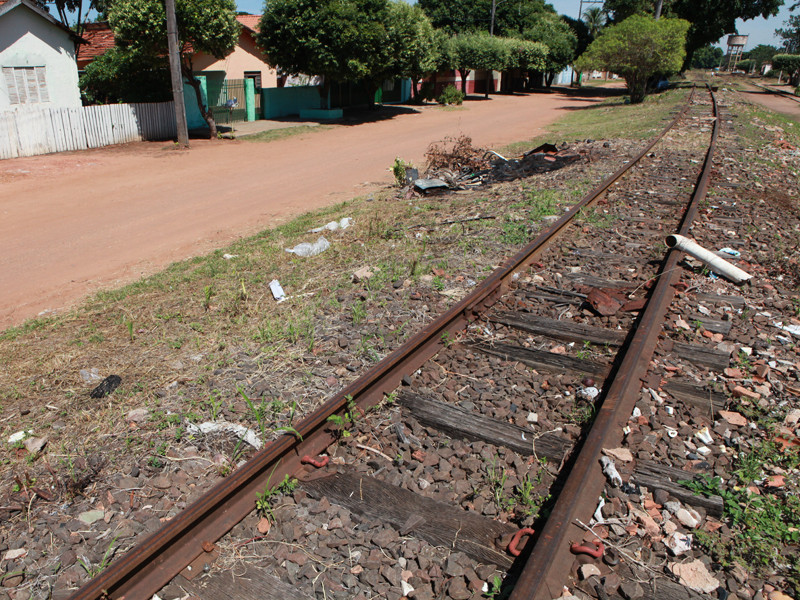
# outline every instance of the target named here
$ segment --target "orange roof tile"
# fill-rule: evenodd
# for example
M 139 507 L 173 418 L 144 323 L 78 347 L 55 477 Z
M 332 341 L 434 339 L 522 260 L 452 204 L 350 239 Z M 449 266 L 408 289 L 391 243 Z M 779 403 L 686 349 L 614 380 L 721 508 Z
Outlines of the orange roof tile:
M 95 23 L 86 23 L 83 34 L 83 38 L 88 42 L 79 46 L 77 61 L 89 61 L 103 54 L 108 50 L 115 46 L 115 41 L 114 34 L 107 22 L 99 22 Z
M 262 15 L 237 15 L 236 19 L 240 24 L 254 32 L 258 34 L 259 30 L 258 24 Z

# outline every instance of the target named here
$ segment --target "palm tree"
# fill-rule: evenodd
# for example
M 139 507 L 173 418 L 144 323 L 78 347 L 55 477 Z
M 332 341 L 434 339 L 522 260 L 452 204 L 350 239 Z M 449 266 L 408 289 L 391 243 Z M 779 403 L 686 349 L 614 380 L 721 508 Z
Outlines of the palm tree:
M 596 38 L 599 33 L 607 23 L 607 17 L 603 9 L 596 7 L 590 7 L 583 12 L 582 19 L 589 29 L 589 32 L 593 39 Z

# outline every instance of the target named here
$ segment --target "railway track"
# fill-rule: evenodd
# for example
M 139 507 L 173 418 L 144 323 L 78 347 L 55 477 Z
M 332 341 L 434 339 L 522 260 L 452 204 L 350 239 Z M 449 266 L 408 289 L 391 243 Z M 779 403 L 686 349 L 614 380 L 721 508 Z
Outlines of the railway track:
M 787 98 L 796 102 L 800 103 L 800 98 L 794 94 L 787 92 L 783 90 L 779 90 L 771 87 L 755 83 L 754 82 L 754 86 L 776 95 Z
M 146 599 L 167 587 L 207 598 L 449 597 L 454 599 L 504 593 L 516 600 L 561 597 L 564 584 L 594 596 L 599 578 L 618 572 L 619 583 L 602 588 L 609 598 L 635 583 L 643 555 L 629 556 L 618 538 L 631 532 L 617 523 L 586 531 L 602 494 L 611 508 L 627 507 L 628 522 L 651 528 L 654 507 L 676 502 L 689 517 L 720 516 L 719 498 L 700 498 L 678 482 L 674 460 L 681 451 L 684 466 L 719 451 L 706 438 L 725 396 L 705 384 L 703 374 L 728 369 L 731 352 L 718 349 L 731 327 L 731 311 L 744 306 L 737 295 L 695 293 L 703 308 L 689 315 L 674 306 L 692 287 L 682 253 L 662 245 L 669 232 L 689 236 L 699 210 L 709 221 L 706 197 L 721 120 L 712 94 L 693 90 L 686 105 L 660 136 L 477 286 L 476 290 L 278 440 L 271 443 L 214 488 L 72 595 L 72 599 Z M 605 239 L 591 239 L 572 219 L 598 204 Z M 222 547 L 249 558 L 250 566 L 239 572 L 217 555 Z M 611 481 L 600 465 L 601 458 L 613 458 L 623 483 Z M 661 580 L 661 594 L 693 596 L 679 583 Z M 698 441 L 687 462 L 682 438 Z M 262 498 L 267 524 L 254 511 L 256 497 Z M 627 458 L 624 449 L 634 449 L 636 461 Z M 676 533 L 687 527 L 676 517 Z

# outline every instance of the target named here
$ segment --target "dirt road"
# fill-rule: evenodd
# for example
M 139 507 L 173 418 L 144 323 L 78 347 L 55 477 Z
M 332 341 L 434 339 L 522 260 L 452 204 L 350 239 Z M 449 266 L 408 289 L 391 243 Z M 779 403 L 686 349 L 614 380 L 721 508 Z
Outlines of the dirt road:
M 494 147 L 533 137 L 570 108 L 590 106 L 595 100 L 552 94 L 525 96 L 497 96 L 488 101 L 470 101 L 463 110 L 425 109 L 374 122 L 336 128 L 269 143 L 195 140 L 190 151 L 172 151 L 163 143 L 140 143 L 94 150 L 0 161 L 0 331 L 46 311 L 59 311 L 98 289 L 119 286 L 160 270 L 172 262 L 205 253 L 232 240 L 278 224 L 293 215 L 351 198 L 392 180 L 387 169 L 397 156 L 421 165 L 427 145 L 448 135 L 467 134 L 481 147 Z

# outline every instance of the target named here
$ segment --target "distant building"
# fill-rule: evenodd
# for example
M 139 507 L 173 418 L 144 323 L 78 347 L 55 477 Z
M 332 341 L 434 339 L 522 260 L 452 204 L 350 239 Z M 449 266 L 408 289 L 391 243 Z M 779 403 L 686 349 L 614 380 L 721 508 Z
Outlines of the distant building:
M 2 73 L 0 84 L 0 110 L 18 109 L 34 105 L 40 108 L 63 107 L 81 107 L 76 60 L 76 43 L 85 41 L 30 0 L 9 0 L 0 4 L 0 66 Z

